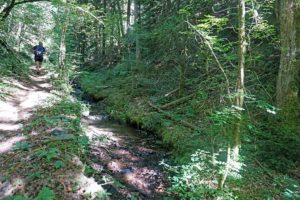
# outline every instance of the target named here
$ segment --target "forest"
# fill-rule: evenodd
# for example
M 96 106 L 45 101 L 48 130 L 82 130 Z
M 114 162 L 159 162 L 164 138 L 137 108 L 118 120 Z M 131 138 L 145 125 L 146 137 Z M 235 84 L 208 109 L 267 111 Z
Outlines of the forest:
M 297 200 L 300 196 L 300 0 L 0 0 L 0 199 L 9 200 L 104 199 L 150 199 L 229 200 L 238 199 Z

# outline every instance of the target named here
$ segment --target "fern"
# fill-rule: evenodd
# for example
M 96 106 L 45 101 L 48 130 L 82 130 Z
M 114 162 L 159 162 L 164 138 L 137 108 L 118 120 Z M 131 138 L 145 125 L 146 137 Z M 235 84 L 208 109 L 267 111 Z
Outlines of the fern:
M 38 195 L 35 199 L 36 200 L 54 200 L 55 195 L 54 194 L 53 190 L 52 190 L 47 187 L 43 187 L 41 191 L 40 191 Z

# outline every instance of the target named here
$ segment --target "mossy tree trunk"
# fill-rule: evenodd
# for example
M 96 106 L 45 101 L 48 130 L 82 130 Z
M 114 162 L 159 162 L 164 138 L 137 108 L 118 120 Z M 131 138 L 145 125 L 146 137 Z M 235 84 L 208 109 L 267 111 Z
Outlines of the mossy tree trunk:
M 245 73 L 244 75 L 245 67 L 245 63 L 246 49 L 247 43 L 246 38 L 245 17 L 245 0 L 240 0 L 239 3 L 238 10 L 239 8 L 239 51 L 238 53 L 239 59 L 237 83 L 237 95 L 235 101 L 235 105 L 239 108 L 238 111 L 241 115 L 234 127 L 233 134 L 233 139 L 232 144 L 233 142 L 232 151 L 232 159 L 234 162 L 238 162 L 239 153 L 239 149 L 241 144 L 240 137 L 241 128 L 242 114 L 241 112 L 243 107 L 244 101 L 244 81 Z
M 280 0 L 280 17 L 279 15 L 280 23 L 280 33 L 281 51 L 281 55 L 280 66 L 277 81 L 277 92 L 276 96 L 277 106 L 280 108 L 291 107 L 297 103 L 298 101 L 299 80 L 297 80 L 299 75 L 300 59 L 300 5 L 300 0 Z

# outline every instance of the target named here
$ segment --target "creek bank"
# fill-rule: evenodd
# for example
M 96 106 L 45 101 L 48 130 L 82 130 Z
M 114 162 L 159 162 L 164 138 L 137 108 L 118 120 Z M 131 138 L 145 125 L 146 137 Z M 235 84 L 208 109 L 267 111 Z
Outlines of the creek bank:
M 183 146 L 179 141 L 183 141 L 181 137 L 184 135 L 180 134 L 187 131 L 187 129 L 177 125 L 175 129 L 171 120 L 165 119 L 164 115 L 156 111 L 149 107 L 146 98 L 135 98 L 125 93 L 121 90 L 117 90 L 112 87 L 98 88 L 93 85 L 85 84 L 83 80 L 79 80 L 78 86 L 77 90 L 80 90 L 83 98 L 89 102 L 100 102 L 102 106 L 104 112 L 112 119 L 119 122 L 119 123 L 126 124 L 137 129 L 150 133 L 159 139 L 160 143 L 168 150 L 174 150 L 178 146 Z M 174 149 L 174 145 L 176 146 Z
M 90 147 L 88 155 L 88 164 L 91 169 L 87 173 L 97 181 L 110 195 L 111 199 L 130 199 L 134 198 L 141 199 L 161 199 L 167 195 L 166 190 L 169 185 L 166 173 L 159 164 L 163 160 L 168 160 L 169 154 L 164 147 L 157 136 L 152 133 L 138 129 L 140 128 L 137 124 L 133 124 L 128 121 L 125 122 L 116 118 L 111 118 L 106 112 L 106 105 L 101 102 L 94 102 L 95 98 L 82 92 L 77 85 L 74 95 L 91 105 L 90 112 L 82 121 L 86 128 L 86 134 L 90 139 Z

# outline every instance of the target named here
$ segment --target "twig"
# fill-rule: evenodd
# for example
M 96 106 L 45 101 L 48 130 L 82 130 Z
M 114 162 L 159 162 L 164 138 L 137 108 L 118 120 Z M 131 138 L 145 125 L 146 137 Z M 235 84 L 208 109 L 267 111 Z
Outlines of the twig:
M 195 28 L 196 27 L 189 22 L 187 21 L 185 22 L 200 36 L 207 46 L 215 60 L 218 66 L 223 74 L 225 78 L 226 83 L 226 87 L 228 95 L 230 94 L 230 87 L 229 80 L 226 74 L 224 69 L 221 64 L 212 47 L 210 43 L 203 35 L 200 31 Z
M 178 88 L 174 90 L 173 90 L 170 92 L 164 95 L 166 97 L 167 97 L 176 92 L 180 89 Z

